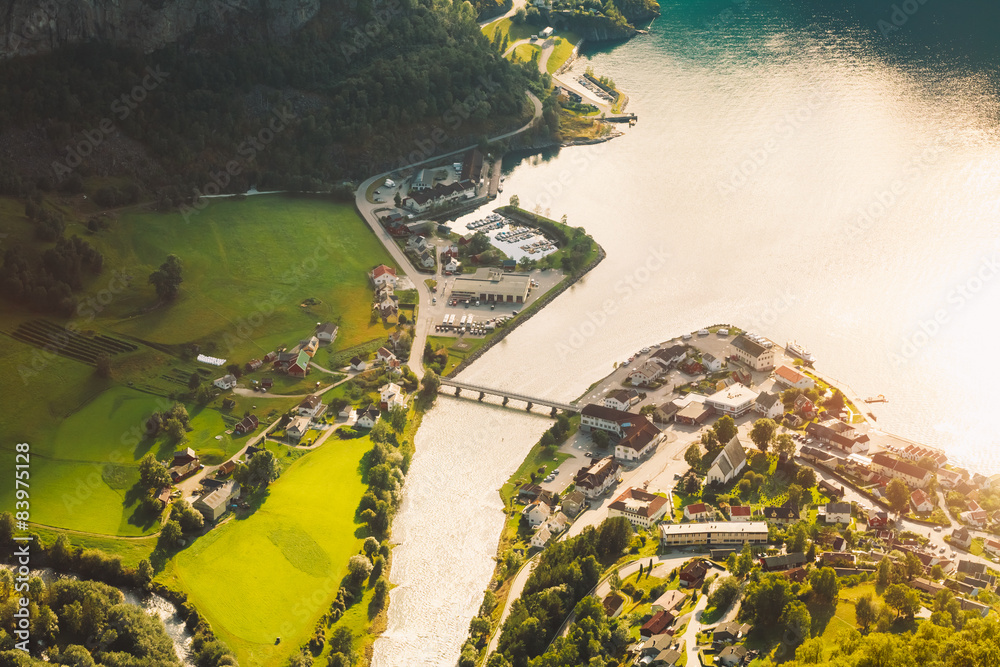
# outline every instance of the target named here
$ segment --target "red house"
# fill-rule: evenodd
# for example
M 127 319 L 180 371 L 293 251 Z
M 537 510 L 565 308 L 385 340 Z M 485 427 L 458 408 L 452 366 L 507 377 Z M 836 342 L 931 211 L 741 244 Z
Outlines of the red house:
M 880 528 L 884 527 L 888 524 L 889 520 L 888 514 L 884 511 L 874 509 L 869 511 L 867 519 L 869 528 Z
M 296 359 L 287 367 L 287 374 L 296 377 L 304 377 L 307 375 L 310 358 L 307 352 L 302 351 L 298 353 Z

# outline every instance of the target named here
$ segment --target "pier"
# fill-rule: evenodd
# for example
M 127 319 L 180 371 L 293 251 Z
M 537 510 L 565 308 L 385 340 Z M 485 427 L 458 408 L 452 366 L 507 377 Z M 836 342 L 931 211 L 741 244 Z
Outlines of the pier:
M 565 403 L 526 395 L 511 391 L 492 388 L 460 381 L 441 376 L 440 381 L 442 387 L 453 387 L 455 396 L 461 396 L 464 390 L 470 394 L 476 394 L 477 399 L 481 401 L 488 395 L 503 398 L 502 405 L 507 406 L 510 400 L 526 403 L 526 409 L 530 411 L 535 405 L 551 408 L 551 414 L 555 415 L 560 410 L 569 413 L 580 413 L 581 407 L 571 403 Z

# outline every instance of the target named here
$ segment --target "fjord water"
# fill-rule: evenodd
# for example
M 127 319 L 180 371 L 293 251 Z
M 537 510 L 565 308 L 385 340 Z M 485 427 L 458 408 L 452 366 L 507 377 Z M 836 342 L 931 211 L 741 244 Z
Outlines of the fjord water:
M 885 394 L 890 403 L 872 406 L 882 429 L 945 448 L 954 461 L 988 473 L 1000 471 L 992 416 L 1000 393 L 992 362 L 1000 315 L 1000 148 L 997 77 L 987 34 L 996 34 L 985 3 L 914 3 L 915 13 L 894 19 L 891 3 L 866 3 L 863 11 L 843 2 L 746 2 L 666 0 L 648 35 L 584 56 L 575 69 L 589 65 L 628 92 L 639 123 L 611 142 L 511 162 L 502 199 L 517 193 L 523 206 L 586 228 L 608 253 L 604 263 L 461 374 L 463 379 L 571 400 L 640 347 L 707 324 L 731 322 L 783 343 L 796 338 L 818 356 L 820 370 L 863 396 Z M 513 472 L 546 425 L 540 418 L 444 398 L 417 433 L 417 452 L 406 483 L 404 504 L 394 524 L 395 551 L 388 630 L 375 646 L 375 665 L 453 665 L 489 578 L 503 516 L 495 489 Z

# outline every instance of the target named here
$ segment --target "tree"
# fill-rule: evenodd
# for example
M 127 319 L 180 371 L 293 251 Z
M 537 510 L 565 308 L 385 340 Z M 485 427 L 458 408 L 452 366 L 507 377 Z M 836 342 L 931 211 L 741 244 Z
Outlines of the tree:
M 779 455 L 783 454 L 787 456 L 791 456 L 794 454 L 796 447 L 793 437 L 788 433 L 784 433 L 777 436 L 775 440 L 776 446 L 776 451 Z
M 389 424 L 395 433 L 402 433 L 405 427 L 407 419 L 407 409 L 398 405 L 391 408 L 386 416 Z
M 144 558 L 138 562 L 136 569 L 136 581 L 139 586 L 143 588 L 148 588 L 155 574 L 151 564 L 148 559 Z
M 745 576 L 752 570 L 754 563 L 754 555 L 750 544 L 746 542 L 736 559 L 736 569 L 732 571 L 735 576 L 741 578 Z
M 737 428 L 734 420 L 730 415 L 725 415 L 716 421 L 713 427 L 714 431 L 719 443 L 724 446 L 730 442 L 737 434 Z
M 601 429 L 594 429 L 591 434 L 591 438 L 595 445 L 596 446 L 601 449 L 605 449 L 609 443 L 609 437 L 607 432 Z
M 624 515 L 607 519 L 599 526 L 598 547 L 598 553 L 602 559 L 612 556 L 617 556 L 629 546 L 634 531 L 630 522 Z
M 829 567 L 825 567 L 812 570 L 810 574 L 810 583 L 815 594 L 825 599 L 826 603 L 832 603 L 836 601 L 839 590 L 839 582 L 835 571 Z
M 787 543 L 788 551 L 793 552 L 804 552 L 806 548 L 806 544 L 808 539 L 808 535 L 807 530 L 804 524 L 800 522 L 795 524 L 791 531 L 791 535 Z
M 767 452 L 777 430 L 777 423 L 768 418 L 762 418 L 755 421 L 750 433 L 750 437 L 760 451 Z
M 359 584 L 369 577 L 374 567 L 372 561 L 365 555 L 358 554 L 351 557 L 348 564 L 348 568 L 351 579 L 355 584 Z
M 276 480 L 280 476 L 281 466 L 270 450 L 264 450 L 254 453 L 250 458 L 246 467 L 246 471 L 243 483 L 247 486 L 254 489 L 261 488 Z
M 797 508 L 801 505 L 800 504 L 804 490 L 800 485 L 792 483 L 788 488 L 787 493 L 788 503 Z
M 151 452 L 145 455 L 139 463 L 140 479 L 142 486 L 148 490 L 170 486 L 172 482 L 170 475 L 166 467 L 157 460 L 154 454 Z
M 201 375 L 195 372 L 190 375 L 188 382 L 189 389 L 194 390 L 201 384 L 202 380 Z
M 791 600 L 784 608 L 779 620 L 779 624 L 784 628 L 786 638 L 797 644 L 810 637 L 811 623 L 811 616 L 805 604 L 798 600 Z
M 759 580 L 748 584 L 746 588 L 740 614 L 741 618 L 753 623 L 757 622 L 773 624 L 775 618 L 779 618 L 786 605 L 793 597 L 790 581 L 780 574 L 770 573 L 761 576 Z
M 519 207 L 520 202 L 519 199 L 518 195 L 515 194 L 511 196 L 509 201 L 511 206 L 515 207 Z
M 796 475 L 796 483 L 805 489 L 813 488 L 817 482 L 817 478 L 815 472 L 810 468 L 800 467 Z
M 887 587 L 891 581 L 891 563 L 888 557 L 883 557 L 880 561 L 876 570 L 876 579 L 877 585 L 881 588 Z
M 693 495 L 698 492 L 700 485 L 698 477 L 693 474 L 688 474 L 684 480 L 684 492 L 689 495 Z
M 723 578 L 709 595 L 708 600 L 708 604 L 715 607 L 720 610 L 728 608 L 732 602 L 736 599 L 739 594 L 739 584 L 736 578 L 732 576 L 728 576 Z
M 163 264 L 157 270 L 150 274 L 148 282 L 154 285 L 159 298 L 164 301 L 171 301 L 176 298 L 179 292 L 179 286 L 183 282 L 182 273 L 182 266 L 179 258 L 175 255 L 171 254 Z
M 702 454 L 701 449 L 698 443 L 693 443 L 685 452 L 685 460 L 692 469 L 696 469 L 700 467 L 702 460 Z
M 609 580 L 609 584 L 611 591 L 616 593 L 621 590 L 622 585 L 622 581 L 618 571 L 614 570 L 610 576 Z
M 366 537 L 362 545 L 365 555 L 370 558 L 378 551 L 379 547 L 379 542 L 374 537 L 368 536 L 370 537 Z
M 425 372 L 421 380 L 421 395 L 426 400 L 434 400 L 440 387 L 440 377 L 433 371 L 428 369 Z
M 885 601 L 887 605 L 896 611 L 897 617 L 903 616 L 909 619 L 913 618 L 920 608 L 920 601 L 918 593 L 914 590 L 902 584 L 893 584 L 886 589 L 884 596 Z
M 879 613 L 879 604 L 870 593 L 866 593 L 857 600 L 855 612 L 857 622 L 864 632 L 868 632 L 870 627 L 878 617 Z
M 6 511 L 0 514 L 0 545 L 9 545 L 13 543 L 13 538 L 15 534 L 15 525 L 16 527 L 14 516 L 9 512 Z
M 182 530 L 181 526 L 177 521 L 171 520 L 164 525 L 161 533 L 161 537 L 168 546 L 174 546 L 180 541 L 182 534 Z
M 715 431 L 710 429 L 703 433 L 700 439 L 701 444 L 704 446 L 709 454 L 714 450 L 720 449 L 720 443 Z
M 895 478 L 888 485 L 886 491 L 886 497 L 891 509 L 898 513 L 904 512 L 908 506 L 909 500 L 910 492 L 905 482 L 899 478 Z

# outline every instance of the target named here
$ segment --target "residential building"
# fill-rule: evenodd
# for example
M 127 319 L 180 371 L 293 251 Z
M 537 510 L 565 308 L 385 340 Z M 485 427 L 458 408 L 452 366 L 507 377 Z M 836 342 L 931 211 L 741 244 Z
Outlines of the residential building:
M 640 489 L 628 488 L 608 506 L 608 517 L 626 516 L 634 526 L 650 527 L 662 519 L 668 508 L 668 500 L 664 497 L 649 493 Z
M 332 323 L 328 322 L 318 325 L 315 334 L 316 337 L 321 343 L 328 344 L 332 343 L 336 338 L 338 331 L 338 326 Z
M 683 655 L 674 645 L 674 638 L 668 634 L 660 636 L 653 636 L 641 646 L 639 659 L 636 664 L 646 667 L 676 667 Z M 540 2 L 551 2 L 551 0 L 535 0 L 536 4 Z
M 972 536 L 966 527 L 962 526 L 953 530 L 950 537 L 950 544 L 953 546 L 968 550 L 972 543 Z
M 986 551 L 995 556 L 1000 556 L 1000 541 L 990 538 L 988 538 L 983 540 L 983 546 Z
M 696 588 L 701 586 L 707 573 L 708 569 L 701 559 L 695 559 L 683 565 L 680 570 L 679 577 L 681 584 L 688 588 Z
M 902 479 L 912 488 L 925 488 L 932 477 L 932 473 L 926 469 L 901 460 L 895 459 L 884 453 L 878 452 L 872 456 L 872 466 L 875 471 L 888 477 Z
M 851 426 L 837 419 L 832 419 L 819 423 L 809 423 L 806 428 L 806 433 L 821 441 L 835 446 L 847 453 L 854 453 L 863 455 L 867 454 L 870 448 L 870 439 L 868 435 L 857 431 Z
M 717 372 L 721 370 L 723 365 L 723 360 L 707 352 L 702 354 L 702 364 L 706 372 L 711 373 Z
M 398 384 L 391 382 L 380 388 L 380 404 L 379 406 L 382 411 L 389 411 L 396 407 L 406 407 L 406 401 L 405 394 Z
M 639 397 L 638 392 L 622 389 L 610 392 L 603 400 L 603 406 L 623 412 L 626 411 L 633 405 L 639 401 Z
M 389 285 L 395 288 L 398 280 L 397 274 L 394 268 L 382 264 L 375 267 L 369 274 L 369 276 L 373 284 L 378 287 L 385 285 Z M 426 240 L 424 240 L 424 247 L 426 247 Z M 418 237 L 422 239 L 423 237 Z
M 679 409 L 677 405 L 672 402 L 666 402 L 656 407 L 650 415 L 655 424 L 669 424 L 674 418 Z
M 551 513 L 551 509 L 547 504 L 538 502 L 527 505 L 522 511 L 522 515 L 532 528 L 536 528 L 546 521 Z
M 373 428 L 380 416 L 380 411 L 375 405 L 370 405 L 358 413 L 356 424 L 362 428 Z
M 562 511 L 571 517 L 575 517 L 582 511 L 586 504 L 586 498 L 582 492 L 578 490 L 573 491 L 562 498 Z
M 452 296 L 459 299 L 468 298 L 478 299 L 483 302 L 524 303 L 527 299 L 531 283 L 531 276 L 526 273 L 516 273 L 506 272 L 499 268 L 487 267 L 478 269 L 475 273 L 459 275 L 454 279 L 451 291 Z
M 976 528 L 984 528 L 988 523 L 989 518 L 988 514 L 985 510 L 979 509 L 977 510 L 972 510 L 960 513 L 959 518 L 967 524 Z
M 640 637 L 647 639 L 654 636 L 663 635 L 667 633 L 675 618 L 674 614 L 668 611 L 655 611 L 652 616 L 640 629 Z
M 385 347 L 380 347 L 376 353 L 376 362 L 386 364 L 392 359 L 396 359 L 396 355 Z
M 751 339 L 745 335 L 740 335 L 732 341 L 738 360 L 756 371 L 766 371 L 774 368 L 776 346 L 769 342 L 761 343 Z
M 539 528 L 532 536 L 529 542 L 532 547 L 539 548 L 543 548 L 551 538 L 552 534 L 547 524 L 543 524 Z
M 247 434 L 255 430 L 259 426 L 258 418 L 252 414 L 245 417 L 234 426 L 234 434 L 239 435 Z
M 726 484 L 737 477 L 747 464 L 746 454 L 738 436 L 734 436 L 718 455 L 709 468 L 706 478 L 706 483 Z
M 344 419 L 349 419 L 356 415 L 355 414 L 354 408 L 351 404 L 347 404 L 339 411 L 338 417 Z
M 712 632 L 712 638 L 713 642 L 734 642 L 746 636 L 752 628 L 749 624 L 741 624 L 735 621 L 719 624 Z
M 292 418 L 286 427 L 285 431 L 289 439 L 297 441 L 301 439 L 309 429 L 310 422 L 310 418 L 305 416 L 297 416 Z
M 814 388 L 816 384 L 814 380 L 796 370 L 784 365 L 775 369 L 774 376 L 777 383 L 787 388 L 795 388 L 805 390 Z
M 233 374 L 228 374 L 213 381 L 214 386 L 218 387 L 219 389 L 226 390 L 232 389 L 237 383 L 237 379 Z
M 297 406 L 296 411 L 298 415 L 307 417 L 311 419 L 319 415 L 324 407 L 319 396 L 314 394 L 308 396 Z
M 615 458 L 624 461 L 635 461 L 640 460 L 653 453 L 661 439 L 661 431 L 647 420 L 637 422 L 634 426 L 627 429 L 625 435 L 615 446 Z
M 941 468 L 936 473 L 941 486 L 945 488 L 952 489 L 956 487 L 963 479 L 960 473 L 949 469 Z
M 664 547 L 676 547 L 700 545 L 717 546 L 751 544 L 766 544 L 768 537 L 768 528 L 765 522 L 722 522 L 720 523 L 687 523 L 675 524 L 663 523 L 659 524 L 661 543 Z
M 618 616 L 622 611 L 624 604 L 624 597 L 620 594 L 615 592 L 611 592 L 603 599 L 602 603 L 608 618 L 613 618 Z
M 305 377 L 308 373 L 308 368 L 311 358 L 307 351 L 302 350 L 298 353 L 295 360 L 287 368 L 287 374 L 291 376 L 300 377 Z
M 777 420 L 783 415 L 784 407 L 779 395 L 777 393 L 761 392 L 756 399 L 755 408 L 762 417 Z
M 715 412 L 704 403 L 703 396 L 701 400 L 691 400 L 678 410 L 674 416 L 675 422 L 690 425 L 699 425 L 703 423 Z
M 933 511 L 934 505 L 931 501 L 930 497 L 921 489 L 917 489 L 910 494 L 910 502 L 914 509 L 918 513 L 929 513 Z
M 960 604 L 963 611 L 974 611 L 984 618 L 988 615 L 991 610 L 990 606 L 964 598 L 958 598 Z
M 668 612 L 673 612 L 679 609 L 687 598 L 687 595 L 676 589 L 672 589 L 666 591 L 652 602 L 652 611 L 655 612 L 663 611 Z
M 802 566 L 807 562 L 806 554 L 799 552 L 794 552 L 783 555 L 764 557 L 760 559 L 762 569 L 767 572 L 783 571 Z
M 758 395 L 758 393 L 739 383 L 736 383 L 709 396 L 705 400 L 705 405 L 715 410 L 718 414 L 731 416 L 735 419 L 740 417 L 754 409 Z
M 730 506 L 730 521 L 740 521 L 747 522 L 752 521 L 752 508 L 749 506 Z
M 884 527 L 888 524 L 889 520 L 888 514 L 882 510 L 873 509 L 868 512 L 867 521 L 869 528 L 880 528 Z
M 822 480 L 817 484 L 817 488 L 824 494 L 831 498 L 842 499 L 845 495 L 845 490 L 843 486 L 837 486 L 826 480 Z
M 619 465 L 613 457 L 606 457 L 592 463 L 589 467 L 581 468 L 574 478 L 575 487 L 588 499 L 597 498 L 608 490 L 616 481 Z
M 170 476 L 175 483 L 187 477 L 201 468 L 200 459 L 192 448 L 188 447 L 183 450 L 176 451 L 173 455 L 172 465 L 169 469 Z
M 311 359 L 318 350 L 320 341 L 315 335 L 299 342 L 298 346 L 292 352 L 305 352 Z
M 774 506 L 765 507 L 762 513 L 763 517 L 767 522 L 782 525 L 788 525 L 797 522 L 800 518 L 798 509 L 787 505 L 780 507 L 772 507 Z
M 358 356 L 354 356 L 350 362 L 351 366 L 351 370 L 359 371 L 363 371 L 367 366 L 367 362 Z
M 850 524 L 852 515 L 852 507 L 850 503 L 846 502 L 833 502 L 825 505 L 825 523 L 835 523 Z
M 633 369 L 628 375 L 627 378 L 630 384 L 638 386 L 649 385 L 656 381 L 667 369 L 655 360 L 650 360 Z
M 434 254 L 428 250 L 425 250 L 417 254 L 417 263 L 426 269 L 433 269 L 436 263 Z
M 661 361 L 669 367 L 672 367 L 681 362 L 687 356 L 688 348 L 683 345 L 675 345 L 668 348 L 662 348 L 655 351 L 651 354 L 651 358 L 657 359 Z
M 735 667 L 742 664 L 747 656 L 748 651 L 746 647 L 742 645 L 726 646 L 717 656 L 717 662 L 724 667 Z
M 705 503 L 696 503 L 687 505 L 683 509 L 683 514 L 684 518 L 690 521 L 709 521 L 715 518 L 715 509 Z
M 240 486 L 235 480 L 229 480 L 222 483 L 214 489 L 201 496 L 193 503 L 192 507 L 203 515 L 206 521 L 215 521 L 223 515 L 231 501 L 238 499 L 240 495 Z

